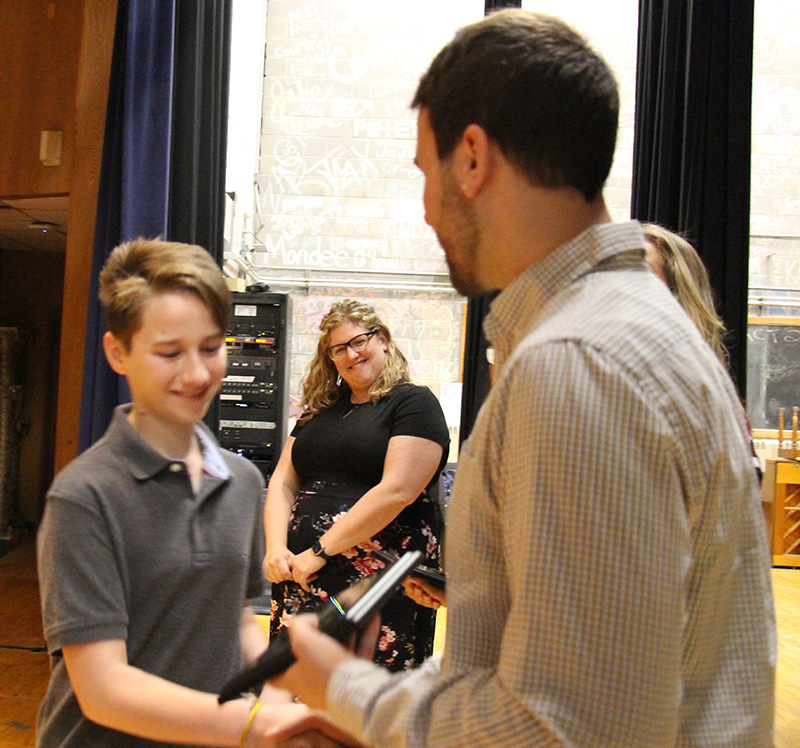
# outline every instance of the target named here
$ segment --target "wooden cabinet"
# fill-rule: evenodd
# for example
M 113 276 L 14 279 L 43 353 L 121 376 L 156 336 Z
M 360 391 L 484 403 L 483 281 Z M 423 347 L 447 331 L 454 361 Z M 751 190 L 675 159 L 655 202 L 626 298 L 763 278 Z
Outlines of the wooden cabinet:
M 0 99 L 3 103 L 3 114 L 0 123 L 0 197 L 29 197 L 43 195 L 63 195 L 69 193 L 74 151 L 78 76 L 83 14 L 83 0 L 63 0 L 56 2 L 44 0 L 0 0 L 0 28 L 2 32 Z M 40 159 L 41 131 L 61 131 L 63 139 L 60 165 L 45 166 Z
M 762 494 L 770 535 L 773 560 L 773 565 L 800 567 L 800 463 L 778 459 L 767 459 L 762 488 Z

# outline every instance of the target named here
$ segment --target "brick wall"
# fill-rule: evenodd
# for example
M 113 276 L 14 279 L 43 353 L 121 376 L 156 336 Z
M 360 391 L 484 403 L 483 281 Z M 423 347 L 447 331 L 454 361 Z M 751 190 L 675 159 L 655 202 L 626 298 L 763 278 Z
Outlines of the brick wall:
M 408 110 L 421 72 L 458 27 L 483 16 L 483 0 L 411 0 L 392 6 L 370 0 L 272 0 L 268 3 L 261 145 L 256 185 L 259 194 L 249 258 L 272 289 L 292 292 L 294 309 L 290 392 L 296 396 L 316 343 L 319 320 L 335 297 L 360 297 L 374 303 L 409 358 L 414 378 L 440 394 L 442 383 L 460 382 L 464 301 L 451 290 L 442 251 L 423 219 L 421 175 L 413 164 L 416 141 L 416 113 Z M 623 87 L 623 122 L 618 153 L 606 193 L 615 219 L 626 219 L 629 213 L 635 68 L 635 0 L 624 0 L 632 9 L 634 20 L 626 25 L 591 13 L 597 46 L 607 55 Z
M 376 307 L 410 361 L 415 381 L 429 385 L 438 396 L 442 383 L 460 380 L 461 332 L 464 302 L 450 287 L 442 251 L 423 219 L 421 175 L 413 163 L 416 144 L 416 113 L 408 109 L 421 72 L 458 27 L 483 15 L 483 0 L 408 0 L 392 6 L 369 0 L 272 0 L 268 3 L 261 143 L 256 183 L 258 195 L 250 259 L 273 290 L 289 290 L 294 300 L 290 393 L 296 396 L 318 340 L 318 323 L 335 298 L 362 297 Z
M 439 394 L 441 384 L 460 381 L 462 300 L 450 289 L 442 251 L 422 217 L 422 177 L 413 165 L 417 115 L 408 108 L 421 72 L 458 27 L 483 15 L 483 0 L 410 0 L 390 5 L 372 0 L 268 0 L 260 149 L 256 178 L 257 202 L 248 226 L 247 258 L 273 290 L 289 290 L 294 304 L 290 393 L 300 395 L 300 381 L 315 347 L 318 321 L 335 298 L 356 297 L 371 300 L 389 325 L 411 361 L 414 376 Z M 800 287 L 800 44 L 790 31 L 800 29 L 800 4 L 794 0 L 758 0 L 754 64 L 751 244 L 751 286 Z M 560 15 L 578 26 L 609 61 L 620 83 L 622 108 L 618 150 L 605 193 L 614 220 L 629 217 L 635 93 L 636 0 L 615 0 L 613 8 L 581 0 L 525 0 L 522 5 Z M 800 307 L 751 307 L 751 312 L 800 316 Z M 783 291 L 780 297 L 800 297 Z

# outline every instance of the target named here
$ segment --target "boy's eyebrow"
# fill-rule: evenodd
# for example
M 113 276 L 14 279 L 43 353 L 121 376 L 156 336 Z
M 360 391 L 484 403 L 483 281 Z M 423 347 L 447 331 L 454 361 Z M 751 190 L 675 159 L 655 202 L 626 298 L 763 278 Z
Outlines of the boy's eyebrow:
M 183 339 L 178 337 L 173 338 L 165 338 L 153 341 L 153 345 L 158 346 L 162 346 L 175 345 L 181 343 Z M 223 332 L 216 332 L 202 338 L 201 342 L 206 342 L 212 340 L 216 341 L 219 340 L 224 339 L 225 335 Z
M 152 345 L 152 350 L 156 350 L 159 351 L 165 349 L 171 349 L 175 348 L 180 347 L 180 342 L 176 339 L 169 339 L 171 340 L 154 341 Z

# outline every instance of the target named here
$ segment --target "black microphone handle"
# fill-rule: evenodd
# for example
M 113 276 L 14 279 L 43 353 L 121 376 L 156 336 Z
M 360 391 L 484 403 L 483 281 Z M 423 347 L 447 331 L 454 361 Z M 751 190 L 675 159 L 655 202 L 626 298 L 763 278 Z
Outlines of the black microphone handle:
M 217 699 L 220 704 L 238 698 L 255 686 L 259 686 L 268 680 L 284 672 L 295 662 L 287 632 L 282 634 L 270 642 L 268 647 L 253 664 L 242 671 L 224 684 Z M 341 642 L 345 643 L 355 628 L 332 603 L 328 603 L 318 613 L 320 630 Z
M 282 673 L 296 661 L 287 636 L 282 636 L 275 639 L 256 661 L 250 666 L 228 681 L 220 692 L 218 700 L 220 704 L 230 700 L 238 698 L 252 688 Z
M 382 575 L 363 580 L 355 586 L 366 585 L 366 590 L 348 609 L 346 614 L 335 600 L 329 601 L 317 612 L 319 629 L 340 642 L 346 643 L 351 634 L 366 626 L 373 616 L 399 587 L 403 579 L 422 558 L 420 550 L 406 553 Z M 220 704 L 238 697 L 252 688 L 280 674 L 290 667 L 295 661 L 287 634 L 282 634 L 270 643 L 266 651 L 250 666 L 246 668 L 222 686 L 218 700 Z

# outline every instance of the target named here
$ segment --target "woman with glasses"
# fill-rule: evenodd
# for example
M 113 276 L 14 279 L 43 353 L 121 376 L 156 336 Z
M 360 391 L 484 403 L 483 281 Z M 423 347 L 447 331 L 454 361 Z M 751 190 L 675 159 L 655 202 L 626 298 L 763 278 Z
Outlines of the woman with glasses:
M 323 600 L 385 566 L 371 551 L 379 549 L 399 553 L 409 550 L 423 550 L 428 565 L 439 566 L 439 540 L 443 524 L 438 503 L 430 494 L 448 457 L 449 435 L 439 401 L 428 388 L 410 383 L 407 360 L 372 307 L 355 300 L 336 301 L 320 323 L 321 335 L 316 353 L 303 384 L 303 414 L 288 439 L 269 484 L 265 509 L 267 551 L 263 569 L 272 586 L 271 636 L 278 635 L 296 613 L 316 609 Z M 374 660 L 391 670 L 403 670 L 418 664 L 431 653 L 436 614 L 400 593 L 382 609 L 381 629 Z

